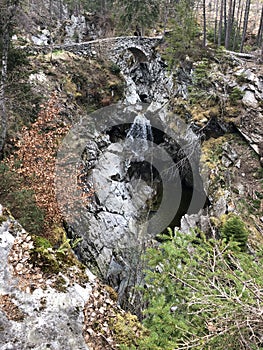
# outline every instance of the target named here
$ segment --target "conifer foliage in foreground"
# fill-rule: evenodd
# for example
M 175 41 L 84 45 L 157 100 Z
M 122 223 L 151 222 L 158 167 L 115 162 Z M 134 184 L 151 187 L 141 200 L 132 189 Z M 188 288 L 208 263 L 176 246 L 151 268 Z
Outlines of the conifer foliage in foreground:
M 263 249 L 259 250 L 253 254 L 241 250 L 239 243 L 232 240 L 228 242 L 224 239 L 218 241 L 214 238 L 208 239 L 202 234 L 200 238 L 196 238 L 196 234 L 183 234 L 177 231 L 174 236 L 170 230 L 165 241 L 156 249 L 149 249 L 147 258 L 150 267 L 147 273 L 146 282 L 147 286 L 146 295 L 149 306 L 146 312 L 145 326 L 150 330 L 150 335 L 142 343 L 139 349 L 151 349 L 156 350 L 177 349 L 258 349 L 263 347 L 263 278 L 262 274 L 263 260 Z

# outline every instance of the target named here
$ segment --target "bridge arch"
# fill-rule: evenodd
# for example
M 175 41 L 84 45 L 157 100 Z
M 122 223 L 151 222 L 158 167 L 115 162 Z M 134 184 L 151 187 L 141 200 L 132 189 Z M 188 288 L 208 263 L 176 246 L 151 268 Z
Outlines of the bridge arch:
M 163 40 L 162 37 L 140 37 L 133 36 L 129 37 L 120 37 L 112 38 L 111 45 L 111 51 L 117 55 L 121 56 L 124 51 L 132 53 L 134 58 L 137 62 L 142 63 L 148 62 L 153 53 L 154 48 Z
M 136 60 L 137 61 L 141 63 L 144 62 L 148 62 L 148 58 L 144 51 L 136 47 L 128 47 L 127 50 L 128 50 L 132 53 Z

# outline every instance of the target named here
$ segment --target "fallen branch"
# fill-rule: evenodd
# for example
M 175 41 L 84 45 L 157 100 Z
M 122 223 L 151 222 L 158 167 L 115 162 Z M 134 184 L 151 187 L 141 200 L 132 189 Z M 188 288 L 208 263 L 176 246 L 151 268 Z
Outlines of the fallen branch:
M 232 51 L 226 50 L 225 52 L 228 54 L 238 57 L 246 59 L 255 59 L 259 58 L 257 56 L 253 54 L 243 53 Z

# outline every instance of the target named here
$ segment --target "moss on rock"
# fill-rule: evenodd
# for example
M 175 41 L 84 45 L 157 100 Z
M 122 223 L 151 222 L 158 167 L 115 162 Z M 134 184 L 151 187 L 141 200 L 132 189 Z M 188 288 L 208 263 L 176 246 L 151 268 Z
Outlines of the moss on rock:
M 82 265 L 74 254 L 64 232 L 63 236 L 67 244 L 64 244 L 64 248 L 62 250 L 63 241 L 61 245 L 57 250 L 54 246 L 53 247 L 50 241 L 43 237 L 36 236 L 32 235 L 32 239 L 34 243 L 34 248 L 30 252 L 30 261 L 33 266 L 40 268 L 44 275 L 48 276 L 52 275 L 56 275 L 60 273 L 68 277 L 76 282 L 80 284 L 84 284 L 88 281 L 88 277 L 85 272 L 86 268 L 83 264 Z M 56 278 L 57 282 L 55 286 L 57 285 L 60 291 L 65 283 L 64 278 L 63 280 Z
M 117 314 L 115 319 L 112 321 L 111 326 L 114 333 L 116 342 L 119 344 L 121 349 L 125 350 L 129 350 L 138 348 L 140 339 L 148 334 L 147 330 L 143 326 L 138 320 L 136 316 L 129 313 L 124 314 Z
M 8 218 L 6 216 L 2 215 L 0 215 L 0 226 L 1 226 L 3 222 L 7 221 Z

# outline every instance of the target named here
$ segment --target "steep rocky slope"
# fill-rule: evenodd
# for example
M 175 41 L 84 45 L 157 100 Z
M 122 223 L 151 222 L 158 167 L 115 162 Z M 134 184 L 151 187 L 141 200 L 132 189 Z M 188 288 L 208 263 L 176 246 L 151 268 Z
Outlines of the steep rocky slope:
M 132 344 L 142 331 L 136 317 L 125 313 L 117 304 L 115 291 L 103 285 L 82 265 L 78 261 L 71 251 L 71 245 L 77 244 L 67 238 L 57 206 L 53 183 L 56 152 L 62 138 L 73 123 L 84 115 L 98 108 L 116 102 L 123 94 L 124 83 L 115 65 L 109 61 L 84 59 L 65 52 L 55 52 L 50 55 L 42 55 L 30 58 L 18 70 L 24 73 L 16 76 L 16 83 L 26 87 L 30 94 L 24 96 L 30 105 L 36 96 L 40 97 L 29 119 L 25 111 L 18 116 L 17 108 L 23 108 L 21 103 L 23 91 L 19 91 L 20 100 L 9 100 L 10 119 L 5 159 L 1 164 L 1 202 L 9 207 L 24 224 L 28 232 L 13 218 L 8 210 L 1 207 L 0 222 L 1 261 L 0 302 L 1 328 L 1 349 L 41 349 L 45 348 L 58 349 L 79 349 L 98 348 L 112 348 L 113 344 L 126 341 L 128 333 Z M 43 227 L 39 219 L 40 212 L 35 212 L 35 206 L 42 209 L 45 218 Z M 122 328 L 123 324 L 130 325 L 129 332 L 125 333 Z M 33 197 L 28 198 L 24 195 L 33 190 Z M 28 200 L 32 202 L 30 208 L 25 204 Z
M 1 221 L 0 232 L 1 237 L 0 248 L 1 269 L 0 292 L 0 324 L 1 334 L 0 341 L 1 349 L 26 349 L 30 348 L 39 349 L 47 348 L 56 349 L 70 349 L 74 348 L 87 349 L 82 334 L 83 315 L 78 311 L 84 307 L 85 300 L 87 300 L 91 291 L 91 286 L 88 275 L 79 269 L 73 261 L 67 272 L 63 268 L 59 268 L 59 257 L 49 249 L 39 249 L 38 245 L 32 236 L 28 235 L 22 227 L 11 216 L 2 206 L 0 212 Z M 75 278 L 79 275 L 83 277 L 82 281 Z M 49 271 L 44 272 L 44 264 Z
M 2 320 L 0 326 L 1 338 L 3 349 L 19 349 L 26 348 L 41 349 L 45 346 L 54 349 L 90 348 L 106 349 L 114 348 L 120 339 L 129 336 L 129 346 L 144 332 L 134 317 L 121 311 L 116 302 L 117 295 L 113 289 L 101 285 L 76 259 L 71 250 L 70 245 L 80 254 L 84 244 L 73 237 L 67 238 L 56 201 L 53 185 L 55 159 L 58 146 L 70 127 L 77 121 L 96 109 L 111 105 L 122 98 L 125 83 L 119 72 L 119 66 L 101 59 L 82 58 L 67 52 L 61 51 L 29 58 L 19 70 L 21 74 L 15 77 L 16 86 L 23 82 L 26 94 L 19 92 L 20 100 L 9 100 L 10 123 L 7 156 L 1 169 L 5 187 L 15 176 L 19 176 L 19 181 L 12 183 L 8 189 L 15 193 L 33 189 L 37 205 L 45 212 L 46 220 L 42 228 L 29 226 L 27 234 L 10 214 L 0 208 L 2 272 L 0 306 Z M 176 119 L 184 120 L 189 128 L 189 135 L 198 137 L 201 142 L 201 162 L 200 171 L 203 175 L 203 182 L 208 200 L 205 208 L 198 213 L 183 215 L 180 225 L 184 233 L 197 225 L 209 235 L 212 228 L 218 232 L 230 213 L 237 213 L 250 229 L 249 244 L 250 249 L 262 242 L 263 221 L 262 206 L 262 151 L 262 65 L 227 56 L 221 52 L 194 62 L 187 60 L 174 72 L 174 88 L 170 79 L 165 80 L 169 89 L 160 89 L 162 98 L 169 99 L 169 113 L 162 114 L 158 121 L 179 134 Z M 134 62 L 134 57 L 128 54 L 126 73 L 132 76 L 130 88 L 135 89 L 133 96 L 152 99 L 158 88 L 160 80 L 150 81 L 149 76 L 154 74 L 156 66 Z M 93 144 L 88 144 L 85 151 L 86 163 L 95 162 L 108 145 L 112 154 L 122 152 L 112 140 L 127 136 L 127 125 L 125 130 L 116 128 L 104 141 L 95 132 L 100 148 Z M 110 222 L 105 224 L 105 233 L 97 232 L 93 242 L 108 234 L 107 239 L 111 239 L 112 232 L 122 225 Z M 117 272 L 113 279 L 114 286 L 118 285 L 123 277 L 123 260 L 113 264 Z M 15 197 L 9 197 L 4 189 L 0 197 L 2 204 L 12 207 Z M 30 114 L 30 119 L 22 107 L 23 96 L 27 98 Z M 108 170 L 111 183 L 120 182 L 120 177 Z M 101 248 L 100 266 L 105 267 L 108 250 L 104 254 Z M 25 214 L 14 207 L 15 213 L 23 220 Z M 99 173 L 107 166 L 107 162 L 99 164 Z M 122 323 L 130 325 L 125 333 L 121 327 Z M 172 144 L 161 139 L 167 148 Z M 110 200 L 111 209 L 118 203 Z M 148 200 L 149 191 L 141 200 Z M 39 239 L 34 236 L 45 237 L 48 241 Z M 116 324 L 111 324 L 110 319 L 116 319 Z M 91 191 L 89 199 L 95 194 Z M 174 145 L 174 154 L 178 149 Z
M 220 226 L 223 215 L 235 212 L 247 223 L 251 232 L 250 241 L 252 245 L 262 241 L 262 159 L 263 125 L 262 104 L 263 80 L 262 63 L 256 63 L 256 58 L 252 61 L 238 58 L 231 54 L 212 53 L 209 60 L 205 59 L 192 63 L 186 61 L 186 66 L 181 68 L 176 76 L 177 87 L 175 91 L 174 102 L 174 111 L 184 117 L 192 126 L 196 132 L 203 139 L 201 148 L 202 172 L 204 176 L 207 193 L 210 203 L 207 209 L 208 217 L 217 217 L 216 224 Z

